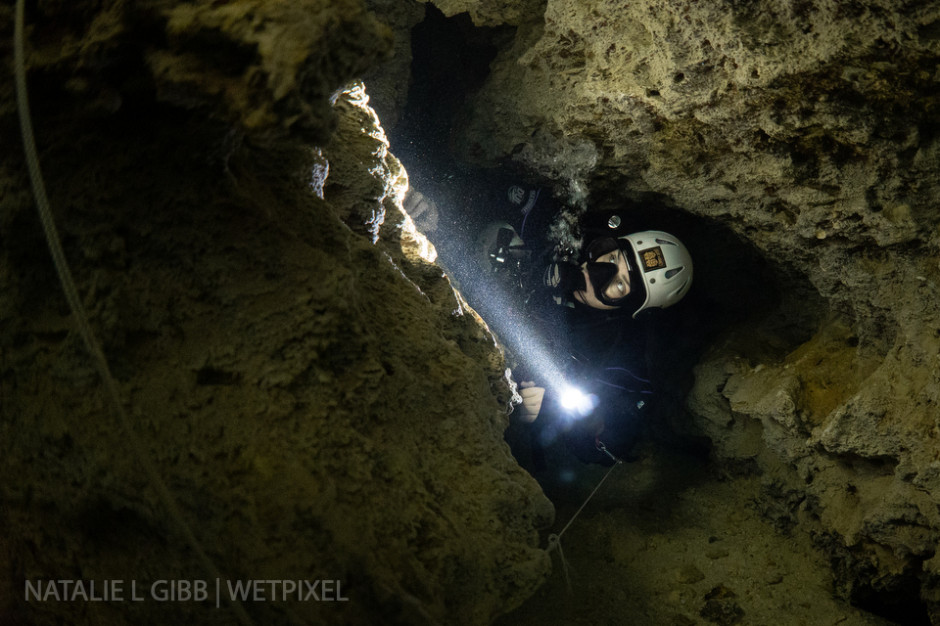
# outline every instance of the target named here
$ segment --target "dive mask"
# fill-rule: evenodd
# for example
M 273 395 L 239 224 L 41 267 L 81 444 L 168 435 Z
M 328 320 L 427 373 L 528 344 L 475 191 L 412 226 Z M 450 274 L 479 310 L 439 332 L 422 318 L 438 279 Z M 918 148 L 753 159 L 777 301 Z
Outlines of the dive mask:
M 594 294 L 599 301 L 609 306 L 616 307 L 622 307 L 639 298 L 638 305 L 642 304 L 645 294 L 642 282 L 632 260 L 632 251 L 628 242 L 620 239 L 606 237 L 598 239 L 591 243 L 585 250 L 585 256 L 587 272 L 594 289 Z M 619 268 L 616 263 L 608 262 L 598 262 L 596 259 L 618 250 L 622 251 L 622 256 L 626 264 L 630 280 L 630 294 L 614 299 L 607 296 L 606 291 L 619 272 Z

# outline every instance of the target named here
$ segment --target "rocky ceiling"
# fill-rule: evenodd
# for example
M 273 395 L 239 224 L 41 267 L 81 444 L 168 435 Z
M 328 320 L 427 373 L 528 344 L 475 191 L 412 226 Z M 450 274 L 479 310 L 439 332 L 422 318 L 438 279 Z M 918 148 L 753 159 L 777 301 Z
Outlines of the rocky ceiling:
M 9 45 L 0 108 L 0 350 L 0 525 L 0 623 L 232 623 L 234 610 L 208 602 L 27 602 L 24 581 L 124 579 L 148 587 L 154 580 L 211 579 L 157 485 L 141 473 L 141 455 L 151 459 L 199 544 L 227 579 L 339 580 L 348 602 L 246 602 L 247 620 L 259 623 L 487 623 L 531 597 L 550 571 L 536 531 L 552 523 L 552 506 L 502 442 L 512 391 L 492 337 L 433 264 L 431 248 L 402 210 L 407 182 L 445 185 L 431 170 L 406 173 L 395 156 L 415 105 L 439 112 L 434 161 L 473 172 L 509 171 L 552 190 L 557 201 L 579 211 L 619 207 L 676 225 L 697 256 L 697 294 L 670 334 L 660 329 L 659 372 L 674 383 L 672 431 L 708 437 L 715 464 L 761 478 L 796 532 L 812 536 L 834 565 L 836 592 L 854 603 L 894 594 L 918 605 L 920 619 L 940 623 L 940 264 L 940 7 L 933 3 L 803 1 L 764 3 L 715 0 L 646 2 L 461 0 L 421 3 L 337 1 L 44 0 L 26 3 L 26 66 L 40 160 L 68 260 L 143 450 L 131 446 L 82 345 L 46 249 L 21 151 Z M 430 10 L 459 21 L 454 37 L 467 52 L 445 91 L 413 76 L 411 46 Z M 0 6 L 4 42 L 13 40 L 13 5 Z M 401 157 L 422 170 L 421 152 L 401 143 Z M 356 78 L 363 78 L 378 116 L 368 107 Z M 411 78 L 427 99 L 408 99 Z

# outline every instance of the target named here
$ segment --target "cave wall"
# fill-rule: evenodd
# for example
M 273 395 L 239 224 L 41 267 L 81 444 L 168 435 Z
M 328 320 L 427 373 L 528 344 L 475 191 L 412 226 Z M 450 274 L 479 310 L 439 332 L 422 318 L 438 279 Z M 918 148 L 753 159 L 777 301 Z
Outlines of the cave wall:
M 30 94 L 42 168 L 68 261 L 144 450 L 137 450 L 122 429 L 75 328 L 43 239 L 21 153 L 11 70 L 0 92 L 0 131 L 5 149 L 0 162 L 0 476 L 0 623 L 234 623 L 233 613 L 210 602 L 24 602 L 24 580 L 136 580 L 142 587 L 160 579 L 204 579 L 208 576 L 141 468 L 140 454 L 150 456 L 200 543 L 227 579 L 340 580 L 346 602 L 246 602 L 244 608 L 256 623 L 483 623 L 521 603 L 549 575 L 549 556 L 538 548 L 537 528 L 550 524 L 554 511 L 536 483 L 515 462 L 502 438 L 513 389 L 493 337 L 433 263 L 434 250 L 401 210 L 408 175 L 393 154 L 361 83 L 349 83 L 391 50 L 391 33 L 357 2 L 242 0 L 228 3 L 81 1 L 28 3 L 26 36 Z M 0 6 L 0 31 L 12 38 L 13 9 Z
M 857 603 L 882 592 L 920 595 L 939 624 L 940 536 L 940 264 L 940 8 L 934 3 L 885 1 L 839 2 L 821 0 L 765 2 L 656 0 L 641 2 L 547 0 L 525 20 L 501 19 L 506 1 L 435 1 L 447 15 L 468 10 L 478 25 L 516 25 L 514 41 L 502 49 L 459 134 L 464 157 L 483 165 L 519 166 L 556 185 L 556 192 L 574 204 L 594 208 L 659 206 L 678 209 L 729 228 L 775 266 L 779 304 L 775 313 L 736 320 L 701 357 L 685 404 L 693 427 L 713 440 L 715 456 L 729 467 L 764 473 L 768 499 L 776 499 L 803 531 L 812 533 L 831 556 L 839 591 Z M 752 295 L 735 282 L 742 268 L 730 262 L 698 281 L 697 290 L 731 312 L 747 311 Z M 716 259 L 707 253 L 696 269 Z

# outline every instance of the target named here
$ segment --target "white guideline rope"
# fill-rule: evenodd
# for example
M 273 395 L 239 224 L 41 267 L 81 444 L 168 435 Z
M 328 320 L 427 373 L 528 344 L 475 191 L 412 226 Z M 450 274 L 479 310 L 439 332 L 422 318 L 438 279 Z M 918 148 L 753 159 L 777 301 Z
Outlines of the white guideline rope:
M 103 352 L 91 328 L 83 305 L 78 295 L 72 275 L 64 254 L 51 212 L 39 166 L 33 130 L 29 110 L 26 80 L 24 44 L 24 0 L 17 0 L 16 6 L 14 40 L 14 60 L 17 103 L 24 149 L 33 192 L 49 248 L 65 295 L 87 349 L 90 353 L 133 452 L 143 467 L 149 481 L 166 508 L 171 520 L 176 525 L 204 568 L 212 578 L 221 579 L 221 573 L 202 548 L 182 513 L 175 499 L 157 470 L 132 426 Z M 253 622 L 239 601 L 231 597 L 231 606 L 242 626 L 252 626 Z
M 615 468 L 622 464 L 622 460 L 611 455 L 615 459 L 615 463 L 608 470 L 593 490 L 559 533 L 548 535 L 548 551 L 558 550 L 560 559 L 565 577 L 568 591 L 571 592 L 571 585 L 568 566 L 563 551 L 561 543 L 561 537 L 568 529 L 588 503 L 597 492 Z M 604 448 L 605 453 L 609 454 Z

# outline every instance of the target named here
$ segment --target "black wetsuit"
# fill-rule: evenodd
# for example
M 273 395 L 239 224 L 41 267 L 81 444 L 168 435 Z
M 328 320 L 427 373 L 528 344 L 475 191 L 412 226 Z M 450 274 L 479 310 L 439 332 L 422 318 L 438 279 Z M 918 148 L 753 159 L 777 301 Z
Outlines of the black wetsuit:
M 560 405 L 559 390 L 538 379 L 538 367 L 520 361 L 516 380 L 534 380 L 546 385 L 546 395 L 540 416 L 532 426 L 533 452 L 559 438 L 564 440 L 569 450 L 584 462 L 610 464 L 615 461 L 600 448 L 604 447 L 617 457 L 629 459 L 633 447 L 643 427 L 643 421 L 655 399 L 646 366 L 646 320 L 633 320 L 631 311 L 621 309 L 602 311 L 574 302 L 557 305 L 557 293 L 540 285 L 528 293 L 530 331 L 549 347 L 553 359 L 569 384 L 596 398 L 596 406 L 588 416 L 578 418 Z M 595 437 L 598 421 L 603 422 L 603 431 Z M 534 281 L 543 269 L 537 267 L 532 272 Z
M 583 462 L 609 464 L 614 462 L 601 446 L 619 458 L 629 458 L 653 398 L 652 389 L 646 375 L 644 322 L 631 319 L 632 310 L 600 311 L 572 301 L 569 295 L 546 286 L 544 280 L 547 268 L 560 259 L 545 235 L 552 212 L 542 205 L 541 196 L 519 231 L 532 253 L 517 274 L 507 273 L 502 279 L 516 295 L 500 309 L 499 315 L 516 319 L 522 330 L 513 336 L 500 337 L 509 349 L 510 365 L 517 381 L 532 380 L 547 390 L 539 417 L 528 429 L 535 466 L 542 464 L 540 451 L 561 438 L 569 450 Z M 577 419 L 560 404 L 559 389 L 544 377 L 544 368 L 536 360 L 547 355 L 569 383 L 596 397 L 596 405 L 590 415 Z M 588 242 L 595 237 L 619 237 L 634 231 L 620 221 L 620 228 L 609 228 L 611 213 L 588 213 L 582 218 L 581 229 Z M 577 257 L 566 262 L 580 273 Z M 604 423 L 602 433 L 595 435 L 599 420 Z M 530 350 L 537 342 L 539 351 Z

